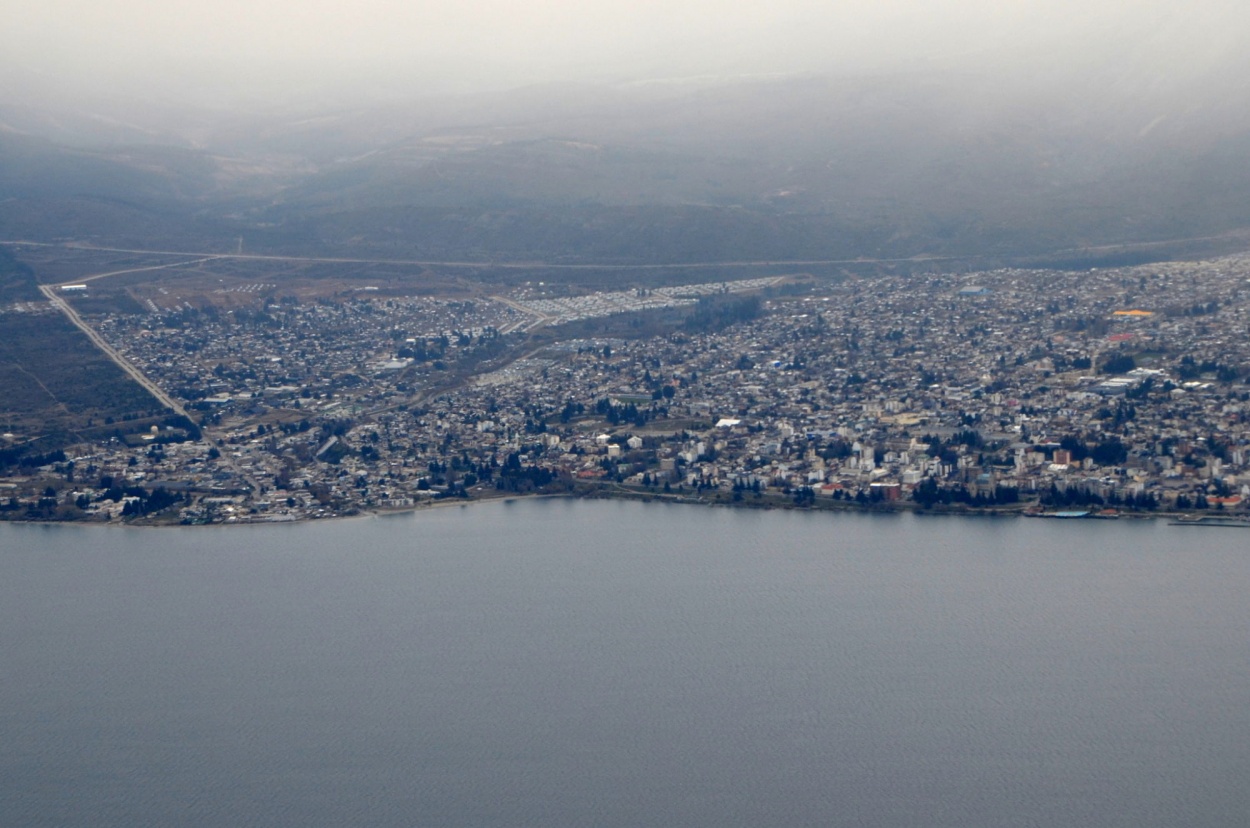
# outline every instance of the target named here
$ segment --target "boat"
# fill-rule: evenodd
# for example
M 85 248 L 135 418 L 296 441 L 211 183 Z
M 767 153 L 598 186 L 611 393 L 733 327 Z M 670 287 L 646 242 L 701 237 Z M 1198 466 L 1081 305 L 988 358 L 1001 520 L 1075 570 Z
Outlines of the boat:
M 1086 518 L 1091 516 L 1089 511 L 1064 510 L 1064 511 L 1045 512 L 1037 511 L 1027 511 L 1023 513 L 1026 517 L 1041 518 L 1066 519 L 1073 519 Z
M 1243 528 L 1250 529 L 1250 521 L 1240 518 L 1217 516 L 1184 516 L 1173 521 L 1169 521 L 1168 525 L 1173 526 L 1203 527 L 1216 528 Z

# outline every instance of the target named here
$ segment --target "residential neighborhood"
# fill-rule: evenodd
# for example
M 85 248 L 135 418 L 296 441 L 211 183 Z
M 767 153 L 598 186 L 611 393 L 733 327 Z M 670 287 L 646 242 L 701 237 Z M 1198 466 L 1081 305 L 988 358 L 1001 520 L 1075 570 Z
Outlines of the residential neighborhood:
M 363 290 L 309 299 L 263 284 L 253 305 L 226 309 L 189 303 L 88 320 L 109 345 L 183 407 L 190 421 L 155 426 L 140 439 L 75 445 L 43 465 L 18 469 L 0 481 L 4 517 L 213 523 L 308 519 L 537 492 L 659 497 L 731 504 L 1047 512 L 1075 509 L 1099 515 L 1241 511 L 1250 495 L 1250 336 L 1250 255 L 1211 260 L 1074 271 L 1007 269 L 968 273 L 744 279 L 564 296 L 537 284 L 473 298 L 404 297 Z M 675 325 L 630 328 L 612 322 L 660 311 L 686 315 Z

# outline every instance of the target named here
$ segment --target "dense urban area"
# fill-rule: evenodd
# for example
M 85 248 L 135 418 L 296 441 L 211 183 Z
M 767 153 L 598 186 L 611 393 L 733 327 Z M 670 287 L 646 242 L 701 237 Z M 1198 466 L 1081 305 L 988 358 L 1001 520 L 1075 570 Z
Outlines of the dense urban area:
M 813 277 L 793 275 L 581 294 L 534 283 L 469 296 L 405 295 L 368 286 L 314 293 L 285 290 L 277 279 L 217 290 L 229 302 L 179 297 L 172 286 L 132 292 L 133 308 L 90 304 L 106 281 L 45 287 L 45 301 L 11 301 L 0 313 L 11 319 L 74 314 L 122 364 L 133 367 L 168 406 L 136 432 L 125 422 L 93 422 L 89 439 L 37 451 L 39 437 L 0 422 L 0 517 L 23 519 L 204 523 L 311 519 L 532 493 L 644 497 L 744 505 L 1082 515 L 1243 513 L 1250 494 L 1250 260 L 1250 256 L 1077 271 L 1004 269 L 972 273 Z

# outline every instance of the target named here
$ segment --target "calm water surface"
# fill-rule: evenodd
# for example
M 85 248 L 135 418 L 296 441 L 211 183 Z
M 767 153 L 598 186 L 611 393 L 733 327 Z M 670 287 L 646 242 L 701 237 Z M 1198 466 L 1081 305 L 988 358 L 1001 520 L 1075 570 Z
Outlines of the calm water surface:
M 155 530 L 0 525 L 0 824 L 7 826 L 1136 826 L 1246 826 L 1250 820 L 1250 532 L 1169 528 L 1161 522 L 1074 522 L 749 512 L 611 502 L 523 501 L 377 519 L 282 526 Z

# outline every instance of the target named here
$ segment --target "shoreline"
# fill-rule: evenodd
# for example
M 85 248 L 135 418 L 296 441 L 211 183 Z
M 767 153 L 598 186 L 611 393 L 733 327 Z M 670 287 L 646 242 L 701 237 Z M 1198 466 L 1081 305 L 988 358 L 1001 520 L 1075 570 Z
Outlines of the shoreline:
M 982 508 L 923 507 L 911 501 L 861 504 L 853 501 L 820 500 L 810 504 L 798 505 L 781 495 L 735 501 L 720 496 L 706 497 L 693 493 L 666 493 L 631 489 L 584 486 L 580 491 L 515 493 L 481 498 L 449 498 L 402 507 L 365 509 L 354 512 L 321 517 L 271 518 L 192 523 L 165 520 L 131 521 L 0 519 L 0 523 L 48 526 L 91 526 L 142 529 L 179 529 L 297 525 L 326 521 L 340 521 L 390 518 L 458 506 L 462 508 L 527 500 L 550 499 L 587 500 L 625 500 L 652 503 L 737 509 L 894 515 L 906 513 L 924 517 L 1018 518 L 1024 517 L 1073 521 L 1130 519 L 1135 520 L 1167 520 L 1171 525 L 1237 528 L 1250 528 L 1250 514 L 1207 510 L 1138 512 L 1115 510 L 1113 514 L 1099 514 L 1091 509 L 1084 515 L 1063 515 L 1063 511 L 1087 511 L 1074 509 L 1037 512 L 1035 503 L 1013 508 L 996 507 Z

